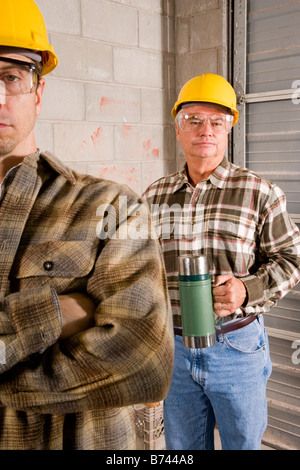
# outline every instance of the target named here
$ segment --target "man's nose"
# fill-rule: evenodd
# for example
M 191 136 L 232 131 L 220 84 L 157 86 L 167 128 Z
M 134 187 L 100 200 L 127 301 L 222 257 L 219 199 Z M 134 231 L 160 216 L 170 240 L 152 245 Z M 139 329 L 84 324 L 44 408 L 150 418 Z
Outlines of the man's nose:
M 211 135 L 213 134 L 213 130 L 211 126 L 210 121 L 207 119 L 204 124 L 205 125 L 201 126 L 201 130 L 200 128 L 201 134 L 207 135 Z

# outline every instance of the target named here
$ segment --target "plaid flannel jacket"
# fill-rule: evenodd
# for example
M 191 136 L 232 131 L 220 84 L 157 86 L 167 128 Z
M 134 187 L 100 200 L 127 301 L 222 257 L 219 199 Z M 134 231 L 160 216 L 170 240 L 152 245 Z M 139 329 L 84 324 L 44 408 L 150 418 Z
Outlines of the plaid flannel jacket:
M 123 226 L 135 219 L 135 213 L 129 211 L 119 217 L 119 199 L 126 200 L 129 207 L 144 207 L 139 220 L 140 225 L 148 226 L 150 215 L 146 204 L 127 187 L 74 172 L 47 153 L 29 155 L 18 168 L 4 195 L 0 208 L 0 344 L 5 353 L 0 361 L 0 449 L 134 449 L 135 440 L 132 404 L 159 401 L 166 395 L 172 374 L 173 342 L 172 320 L 163 262 L 158 242 L 150 237 L 130 239 L 116 236 Z M 91 297 L 96 305 L 95 326 L 60 341 L 61 317 L 56 295 L 79 291 Z M 114 229 L 111 223 L 111 237 L 105 237 L 106 227 L 113 219 L 118 220 Z
M 180 305 L 178 282 L 178 256 L 193 253 L 203 254 L 207 256 L 212 276 L 229 273 L 243 280 L 246 286 L 248 297 L 247 305 L 222 321 L 229 321 L 241 315 L 256 315 L 267 311 L 300 280 L 300 241 L 298 229 L 287 214 L 285 195 L 276 185 L 246 169 L 238 167 L 230 163 L 225 158 L 208 179 L 199 183 L 195 188 L 190 185 L 185 168 L 181 171 L 160 179 L 148 187 L 143 196 L 147 199 L 160 243 L 164 258 L 173 313 L 174 326 L 181 326 Z M 215 316 L 216 323 L 219 318 Z

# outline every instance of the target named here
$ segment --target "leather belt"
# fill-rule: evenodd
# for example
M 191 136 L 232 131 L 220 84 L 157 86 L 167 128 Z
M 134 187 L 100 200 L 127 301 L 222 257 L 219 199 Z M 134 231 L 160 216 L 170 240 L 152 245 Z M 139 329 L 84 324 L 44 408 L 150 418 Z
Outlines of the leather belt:
M 253 315 L 249 316 L 241 319 L 231 323 L 226 324 L 226 323 L 218 327 L 216 327 L 216 333 L 217 337 L 225 334 L 242 328 L 248 325 L 257 319 L 257 316 Z
M 258 316 L 251 316 L 253 315 L 246 317 L 231 323 L 226 324 L 226 323 L 221 326 L 217 326 L 216 329 L 216 333 L 217 337 L 224 334 L 240 329 L 248 325 L 258 318 L 256 317 Z M 174 327 L 174 334 L 177 335 L 182 336 L 182 329 L 178 327 Z

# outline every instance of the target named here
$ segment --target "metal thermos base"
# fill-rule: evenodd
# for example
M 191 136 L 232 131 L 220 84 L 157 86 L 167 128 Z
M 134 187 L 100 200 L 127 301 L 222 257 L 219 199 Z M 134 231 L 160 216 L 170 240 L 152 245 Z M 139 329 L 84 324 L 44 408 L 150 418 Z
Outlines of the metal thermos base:
M 216 337 L 215 333 L 210 335 L 203 336 L 201 337 L 183 336 L 183 343 L 185 347 L 194 349 L 195 348 L 205 348 L 210 347 L 215 345 L 216 341 Z

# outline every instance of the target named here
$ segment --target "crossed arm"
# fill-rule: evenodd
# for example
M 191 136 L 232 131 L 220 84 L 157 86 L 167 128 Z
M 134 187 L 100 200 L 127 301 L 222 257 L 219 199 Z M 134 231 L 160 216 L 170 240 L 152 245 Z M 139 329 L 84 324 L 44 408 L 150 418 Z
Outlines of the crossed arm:
M 0 365 L 0 404 L 4 406 L 47 413 L 78 412 L 86 409 L 125 406 L 133 404 L 159 401 L 163 399 L 168 389 L 172 373 L 173 357 L 173 334 L 164 269 L 157 240 L 123 240 L 114 239 L 105 245 L 88 280 L 85 294 L 57 295 L 49 285 L 42 285 L 10 294 L 0 302 L 0 339 L 5 342 L 7 363 Z
M 94 314 L 96 307 L 89 297 L 80 293 L 72 293 L 74 294 L 60 295 L 58 297 L 62 319 L 62 330 L 59 339 L 64 339 L 77 333 L 85 330 L 93 326 L 94 322 Z

